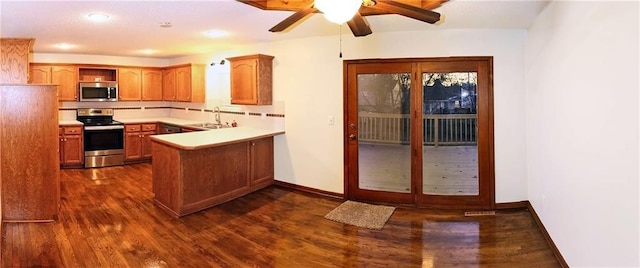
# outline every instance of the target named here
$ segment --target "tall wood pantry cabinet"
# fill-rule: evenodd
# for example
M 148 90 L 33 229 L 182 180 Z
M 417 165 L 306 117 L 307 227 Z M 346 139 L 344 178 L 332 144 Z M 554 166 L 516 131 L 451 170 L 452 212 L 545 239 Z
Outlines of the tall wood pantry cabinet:
M 231 64 L 230 84 L 231 88 L 231 104 L 258 105 L 272 105 L 272 66 L 273 56 L 258 54 L 245 56 L 228 58 Z
M 57 215 L 60 197 L 58 140 L 58 104 L 55 85 L 28 85 L 0 85 L 0 185 L 2 222 L 34 222 L 53 221 Z
M 29 70 L 29 56 L 34 42 L 34 38 L 0 38 L 0 84 L 25 84 L 28 82 Z

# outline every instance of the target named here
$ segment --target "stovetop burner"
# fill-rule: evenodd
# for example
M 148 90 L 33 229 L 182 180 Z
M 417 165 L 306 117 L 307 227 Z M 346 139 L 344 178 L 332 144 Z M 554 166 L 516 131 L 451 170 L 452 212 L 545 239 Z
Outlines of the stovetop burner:
M 121 122 L 110 119 L 100 119 L 88 118 L 82 119 L 84 118 L 78 118 L 77 120 L 83 123 L 84 125 L 89 126 L 95 126 L 114 125 L 123 125 L 123 123 Z
M 77 109 L 77 120 L 81 122 L 86 126 L 96 126 L 119 125 L 123 125 L 123 123 L 118 121 L 113 120 L 113 109 L 92 109 L 94 108 L 86 109 Z

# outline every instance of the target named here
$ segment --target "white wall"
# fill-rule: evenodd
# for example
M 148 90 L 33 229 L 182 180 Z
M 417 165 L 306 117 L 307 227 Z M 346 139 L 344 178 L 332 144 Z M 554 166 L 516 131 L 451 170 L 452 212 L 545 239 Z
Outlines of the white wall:
M 524 118 L 524 45 L 527 31 L 521 30 L 449 30 L 445 31 L 433 31 L 378 33 L 362 38 L 355 38 L 350 35 L 343 35 L 343 59 L 339 58 L 339 36 L 320 37 L 290 40 L 252 46 L 239 47 L 232 51 L 217 51 L 210 54 L 175 60 L 174 64 L 192 61 L 218 61 L 223 58 L 246 54 L 261 53 L 275 56 L 274 65 L 274 98 L 276 102 L 284 103 L 286 136 L 276 139 L 276 179 L 295 184 L 343 194 L 343 143 L 342 139 L 343 89 L 342 61 L 346 59 L 463 56 L 494 56 L 496 199 L 497 203 L 527 200 Z M 219 88 L 208 88 L 207 93 L 228 101 L 228 85 L 218 82 Z M 328 116 L 335 116 L 335 126 L 328 125 Z
M 637 2 L 564 2 L 554 1 L 543 11 L 529 31 L 526 49 L 526 91 L 527 165 L 529 185 L 528 197 L 556 244 L 571 267 L 639 266 L 639 174 L 638 170 L 639 158 L 639 60 L 639 6 Z
M 39 63 L 67 63 L 90 64 L 113 65 L 159 67 L 168 66 L 170 61 L 166 59 L 162 59 L 139 57 L 130 57 L 112 56 L 98 55 L 76 54 L 54 53 L 34 53 L 33 55 L 32 62 Z
M 496 201 L 503 202 L 526 200 L 525 144 L 524 125 L 524 80 L 523 73 L 525 32 L 514 30 L 451 30 L 441 31 L 378 33 L 360 39 L 347 35 L 343 36 L 343 58 L 339 59 L 339 36 L 312 38 L 274 43 L 270 49 L 279 61 L 275 74 L 276 96 L 286 101 L 286 141 L 279 149 L 278 159 L 285 159 L 278 164 L 277 179 L 311 187 L 339 193 L 343 193 L 343 181 L 342 110 L 343 106 L 342 59 L 462 56 L 494 56 L 496 183 Z M 337 125 L 327 126 L 327 116 L 335 116 Z

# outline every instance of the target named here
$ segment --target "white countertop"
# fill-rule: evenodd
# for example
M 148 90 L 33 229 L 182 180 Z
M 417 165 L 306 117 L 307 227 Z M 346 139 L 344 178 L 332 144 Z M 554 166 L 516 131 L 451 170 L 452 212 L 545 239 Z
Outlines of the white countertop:
M 164 117 L 160 118 L 141 118 L 119 119 L 115 120 L 126 124 L 147 123 L 155 123 L 155 122 L 171 124 L 181 126 L 193 124 L 202 123 L 201 121 L 197 121 L 181 119 L 175 118 Z M 79 121 L 75 120 L 60 120 L 58 125 L 83 125 L 83 123 Z
M 151 138 L 154 141 L 169 145 L 170 146 L 185 150 L 196 150 L 204 148 L 214 147 L 261 138 L 284 134 L 284 131 L 259 129 L 248 127 L 237 127 L 233 128 L 225 128 L 206 131 L 202 131 L 182 133 L 158 135 L 152 135 Z
M 64 126 L 73 126 L 78 125 L 82 126 L 83 124 L 82 122 L 75 120 L 60 120 L 59 123 L 59 125 Z
M 114 120 L 121 122 L 122 122 L 126 124 L 141 123 L 156 122 L 177 125 L 182 126 L 192 124 L 202 123 L 201 121 L 197 121 L 182 119 L 166 117 L 161 117 L 163 118 L 138 118 L 120 119 L 118 118 Z
M 247 127 L 237 127 L 233 128 L 211 129 L 203 129 L 203 131 L 157 135 L 152 135 L 150 139 L 174 147 L 185 150 L 195 150 L 204 148 L 213 147 L 260 138 L 284 134 L 284 130 L 272 130 Z M 160 118 L 145 118 L 115 119 L 126 124 L 147 123 L 152 123 L 156 122 L 170 124 L 180 126 L 189 126 L 187 125 L 202 123 L 201 121 L 197 121 L 175 118 L 164 117 Z M 76 120 L 60 120 L 58 125 L 65 126 L 84 125 Z

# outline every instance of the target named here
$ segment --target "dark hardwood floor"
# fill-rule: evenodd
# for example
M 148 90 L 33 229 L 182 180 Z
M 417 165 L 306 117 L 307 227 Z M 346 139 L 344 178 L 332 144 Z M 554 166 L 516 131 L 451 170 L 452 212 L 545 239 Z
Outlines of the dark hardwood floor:
M 150 163 L 95 169 L 73 169 L 61 171 L 62 197 L 58 221 L 54 223 L 5 223 L 2 229 L 2 259 L 4 267 L 263 267 L 438 267 L 461 266 L 512 267 L 560 267 L 527 210 L 499 210 L 495 216 L 464 217 L 462 211 L 444 211 L 399 207 L 382 230 L 368 230 L 323 219 L 324 215 L 340 204 L 341 200 L 320 197 L 273 186 L 216 207 L 178 219 L 171 218 L 153 205 Z

